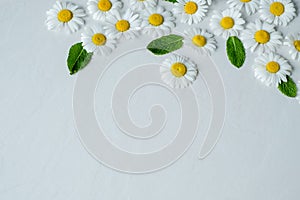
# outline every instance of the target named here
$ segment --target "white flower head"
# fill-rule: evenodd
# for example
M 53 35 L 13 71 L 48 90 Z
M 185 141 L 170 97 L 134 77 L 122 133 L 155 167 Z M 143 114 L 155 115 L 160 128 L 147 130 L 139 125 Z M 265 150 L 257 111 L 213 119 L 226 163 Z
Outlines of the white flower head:
M 83 9 L 80 8 L 76 5 L 72 3 L 68 2 L 62 2 L 56 1 L 56 2 L 51 9 L 47 11 L 47 15 L 46 24 L 48 28 L 48 30 L 65 31 L 69 33 L 71 33 L 75 32 L 79 30 L 80 26 L 84 25 L 84 21 L 83 19 L 86 15 Z
M 184 44 L 185 44 L 202 54 L 209 55 L 216 50 L 217 47 L 215 37 L 214 39 L 214 35 L 205 30 L 203 30 L 199 28 L 194 28 L 184 31 Z
M 133 11 L 137 12 L 141 12 L 143 9 L 148 8 L 154 8 L 157 4 L 158 0 L 129 0 L 130 2 L 130 7 Z
M 237 10 L 230 8 L 232 9 L 227 9 L 221 12 L 215 11 L 214 14 L 211 19 L 210 24 L 211 27 L 215 35 L 219 36 L 221 35 L 226 39 L 231 36 L 238 36 L 240 31 L 243 30 L 243 25 L 246 21 L 241 17 L 241 13 Z
M 286 36 L 284 44 L 290 47 L 289 54 L 291 55 L 292 59 L 300 61 L 300 33 L 296 33 L 298 34 L 290 34 Z
M 153 36 L 153 37 L 162 36 L 170 33 L 173 27 L 174 29 L 175 25 L 175 18 L 170 11 L 165 10 L 163 7 L 158 6 L 154 8 L 149 8 L 145 10 L 142 14 L 143 21 L 142 23 L 143 33 L 149 34 Z
M 267 53 L 269 54 L 263 54 L 259 57 L 255 59 L 255 63 L 254 66 L 253 64 L 255 77 L 260 80 L 268 86 L 274 86 L 278 87 L 279 84 L 283 81 L 283 82 L 287 82 L 287 76 L 291 75 L 292 68 L 286 59 L 276 54 L 272 53 Z
M 296 10 L 294 4 L 291 0 L 261 0 L 261 4 L 260 15 L 261 19 L 270 23 L 274 23 L 276 25 L 281 25 L 286 26 L 296 15 Z
M 197 24 L 202 21 L 204 17 L 205 17 L 208 10 L 208 7 L 205 0 L 177 0 L 177 3 L 175 3 L 175 6 L 173 10 L 174 14 L 179 18 L 180 18 L 182 23 L 188 23 L 189 25 L 193 24 Z
M 161 77 L 164 82 L 168 85 L 173 88 L 183 88 L 187 87 L 194 82 L 197 76 L 198 72 L 196 64 L 191 61 L 187 58 L 173 54 L 163 62 L 160 68 Z
M 87 5 L 88 5 L 87 8 L 89 12 L 93 17 L 93 19 L 103 21 L 105 21 L 108 16 L 112 15 L 114 10 L 118 10 L 122 8 L 123 5 L 121 1 L 117 0 L 88 0 Z
M 257 13 L 255 12 L 259 9 L 260 1 L 261 0 L 227 0 L 227 4 L 228 4 L 230 8 L 235 8 L 236 10 L 240 10 L 245 9 L 245 10 L 248 15 L 253 15 L 251 14 Z

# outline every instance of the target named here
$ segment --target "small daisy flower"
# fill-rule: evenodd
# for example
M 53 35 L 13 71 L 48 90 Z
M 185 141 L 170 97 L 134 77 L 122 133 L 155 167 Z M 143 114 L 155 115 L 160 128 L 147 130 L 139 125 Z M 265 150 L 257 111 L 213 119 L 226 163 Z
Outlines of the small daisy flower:
M 157 1 L 159 0 L 130 0 L 130 8 L 134 11 L 139 12 L 146 8 L 153 8 L 157 5 Z
M 88 0 L 87 5 L 88 5 L 87 8 L 89 12 L 93 17 L 93 19 L 103 21 L 105 21 L 107 17 L 113 14 L 112 10 L 118 10 L 122 8 L 123 4 L 118 0 Z
M 76 5 L 72 3 L 66 2 L 68 3 L 56 1 L 52 9 L 48 10 L 46 14 L 47 14 L 46 24 L 49 30 L 65 31 L 69 33 L 71 33 L 75 32 L 79 30 L 80 26 L 84 25 L 84 21 L 83 19 L 86 15 L 83 9 L 80 8 Z
M 100 55 L 109 55 L 116 46 L 116 42 L 115 39 L 111 38 L 108 37 L 105 33 L 101 26 L 96 26 L 98 27 L 88 27 L 86 28 L 84 33 L 81 34 L 81 40 L 85 49 L 89 52 L 94 52 Z
M 175 27 L 175 17 L 173 17 L 171 12 L 164 9 L 163 7 L 157 6 L 158 7 L 146 9 L 143 14 L 143 21 L 141 26 L 143 27 L 143 33 L 149 34 L 153 36 L 153 37 L 162 36 L 170 33 L 171 29 Z
M 227 0 L 227 4 L 228 4 L 230 8 L 235 8 L 237 10 L 242 10 L 240 9 L 244 8 L 247 14 L 250 15 L 254 14 L 259 8 L 259 6 L 260 0 Z
M 161 77 L 163 81 L 171 87 L 174 88 L 184 88 L 188 86 L 194 82 L 197 76 L 198 72 L 197 68 L 195 63 L 184 57 L 173 54 L 163 62 L 161 67 L 160 68 Z
M 300 89 L 299 91 L 300 87 L 300 81 L 298 81 L 297 84 L 297 94 L 296 98 L 298 101 L 300 105 Z
M 286 39 L 284 43 L 284 44 L 291 47 L 290 51 L 289 49 L 290 56 L 291 54 L 292 59 L 300 61 L 300 33 L 296 33 L 298 34 L 288 34 L 290 35 L 286 36 Z
M 281 25 L 286 26 L 296 15 L 296 10 L 294 4 L 291 0 L 261 0 L 261 7 L 260 11 L 261 15 L 260 16 L 263 21 L 266 21 L 270 23 L 274 23 L 276 25 Z
M 270 54 L 264 54 L 256 59 L 255 60 L 255 64 L 253 65 L 254 69 L 254 73 L 256 78 L 259 79 L 268 86 L 272 85 L 278 87 L 279 84 L 283 81 L 283 82 L 287 82 L 287 80 L 286 76 L 292 75 L 291 74 L 292 67 L 289 64 L 287 60 L 282 57 L 278 55 L 273 53 L 268 53 Z
M 124 15 L 125 16 L 121 16 L 117 11 L 112 15 L 107 18 L 107 25 L 103 28 L 108 31 L 107 32 L 109 37 L 114 37 L 118 39 L 122 37 L 124 37 L 127 39 L 132 39 L 136 38 L 139 34 L 140 29 L 141 21 L 138 14 L 134 14 L 129 8 Z
M 266 22 L 261 22 L 260 20 L 256 20 L 255 23 L 249 23 L 246 28 L 242 33 L 241 39 L 243 40 L 246 49 L 250 49 L 252 52 L 256 52 L 259 54 L 266 52 L 275 51 L 278 46 L 282 44 L 282 37 L 281 33 L 275 30 L 275 26 L 270 24 Z
M 211 55 L 211 53 L 215 51 L 217 47 L 215 38 L 214 38 L 213 34 L 210 33 L 205 30 L 203 30 L 199 28 L 194 28 L 192 29 L 187 30 L 183 33 L 185 34 L 184 43 L 191 47 L 195 50 L 202 54 Z
M 202 21 L 204 17 L 205 17 L 208 10 L 208 7 L 205 0 L 177 0 L 177 3 L 175 3 L 175 6 L 173 10 L 175 15 L 179 17 L 177 18 L 181 18 L 181 22 L 184 23 L 188 23 L 189 25 L 194 24 L 196 24 Z
M 246 22 L 241 18 L 241 14 L 238 10 L 232 9 L 227 9 L 221 12 L 221 13 L 217 11 L 214 12 L 214 14 L 211 19 L 210 25 L 213 30 L 215 35 L 219 36 L 221 35 L 226 39 L 231 36 L 235 36 L 239 35 L 239 31 L 243 30 L 243 24 Z

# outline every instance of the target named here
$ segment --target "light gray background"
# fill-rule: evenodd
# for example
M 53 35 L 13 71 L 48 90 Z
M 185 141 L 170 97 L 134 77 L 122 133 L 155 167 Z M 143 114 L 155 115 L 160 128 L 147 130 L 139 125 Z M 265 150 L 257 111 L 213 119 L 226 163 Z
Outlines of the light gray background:
M 29 199 L 74 200 L 80 199 L 136 200 L 140 199 L 151 200 L 156 199 L 160 200 L 171 199 L 175 200 L 188 199 L 246 199 L 267 199 L 278 200 L 282 199 L 297 200 L 300 196 L 300 160 L 299 155 L 300 145 L 300 136 L 298 128 L 300 120 L 300 107 L 297 101 L 284 97 L 276 89 L 268 88 L 255 79 L 251 67 L 253 60 L 250 52 L 244 67 L 238 71 L 227 62 L 224 52 L 224 39 L 218 38 L 218 50 L 212 57 L 223 77 L 227 99 L 225 124 L 222 137 L 213 152 L 204 160 L 198 160 L 197 156 L 203 135 L 199 136 L 185 155 L 171 167 L 153 174 L 141 175 L 130 175 L 117 172 L 101 165 L 88 154 L 79 141 L 73 119 L 72 102 L 73 88 L 77 76 L 69 76 L 65 61 L 69 47 L 80 39 L 80 31 L 72 35 L 50 32 L 44 26 L 45 12 L 55 2 L 31 0 L 22 1 L 2 0 L 0 6 L 1 35 L 0 97 L 0 199 L 7 200 Z M 284 33 L 300 31 L 299 17 L 290 24 L 289 28 L 280 28 Z M 294 80 L 300 80 L 299 62 L 291 62 L 295 69 L 293 73 Z M 224 1 L 220 1 L 213 8 L 223 8 Z M 289 58 L 285 48 L 281 50 L 282 55 Z M 78 4 L 84 6 L 86 1 L 76 0 Z M 207 26 L 207 19 L 201 26 Z M 300 1 L 295 1 L 299 9 Z M 89 25 L 93 22 L 88 20 Z

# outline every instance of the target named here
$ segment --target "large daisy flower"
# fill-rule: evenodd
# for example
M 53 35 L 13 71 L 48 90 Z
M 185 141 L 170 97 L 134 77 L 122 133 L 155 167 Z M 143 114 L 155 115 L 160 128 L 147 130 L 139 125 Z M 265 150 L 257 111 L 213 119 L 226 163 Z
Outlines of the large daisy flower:
M 280 56 L 276 54 L 272 53 L 268 54 L 264 54 L 256 59 L 255 60 L 254 69 L 255 77 L 260 80 L 268 86 L 272 85 L 278 87 L 278 86 L 282 81 L 284 82 L 288 81 L 287 80 L 286 76 L 292 75 L 291 74 L 292 67 L 289 64 L 287 60 Z
M 294 4 L 291 0 L 261 0 L 261 7 L 260 11 L 261 15 L 260 14 L 261 19 L 270 23 L 274 23 L 276 25 L 281 25 L 286 26 L 296 15 L 296 10 Z
M 100 55 L 106 55 L 110 54 L 112 50 L 116 47 L 116 40 L 107 36 L 101 26 L 96 26 L 98 27 L 88 27 L 86 28 L 84 33 L 81 34 L 81 40 L 85 49 L 89 52 L 94 52 Z
M 152 8 L 156 6 L 158 0 L 130 0 L 130 7 L 133 11 L 137 11 L 137 12 L 141 11 L 146 8 Z
M 260 20 L 256 20 L 255 23 L 249 23 L 247 26 L 246 30 L 243 31 L 241 37 L 244 42 L 245 48 L 249 49 L 250 48 L 252 52 L 256 52 L 260 54 L 265 52 L 276 51 L 276 47 L 277 47 L 282 44 L 282 38 L 281 33 L 275 30 L 275 26 L 270 24 L 266 22 L 261 22 Z
M 300 33 L 296 33 L 298 34 L 288 34 L 290 35 L 286 36 L 286 39 L 284 43 L 285 45 L 290 46 L 291 49 L 289 50 L 290 56 L 291 54 L 292 59 L 300 61 Z
M 187 58 L 173 54 L 163 62 L 161 68 L 160 66 L 160 70 L 161 76 L 163 81 L 171 87 L 174 88 L 184 88 L 188 86 L 194 82 L 197 76 L 198 72 L 196 65 L 196 64 L 191 61 Z
M 112 10 L 117 10 L 121 8 L 122 8 L 123 4 L 118 0 L 88 0 L 87 5 L 88 5 L 87 8 L 89 12 L 93 17 L 96 20 L 105 21 L 105 19 L 109 16 L 113 14 Z
M 210 33 L 205 30 L 203 30 L 199 28 L 195 28 L 187 30 L 184 33 L 185 37 L 184 38 L 184 43 L 186 44 L 190 47 L 202 54 L 211 55 L 211 53 L 215 51 L 217 47 L 215 38 L 214 38 L 213 34 Z
M 143 23 L 142 21 L 143 32 L 151 35 L 155 37 L 165 35 L 170 33 L 171 29 L 175 27 L 175 22 L 174 24 L 175 19 L 170 11 L 166 11 L 163 7 L 157 6 L 158 7 L 146 9 L 143 14 Z
M 232 9 L 227 9 L 221 12 L 215 11 L 214 14 L 211 19 L 210 25 L 214 32 L 214 34 L 219 36 L 221 35 L 226 39 L 230 36 L 235 36 L 239 35 L 239 31 L 243 30 L 243 24 L 246 22 L 241 18 L 241 14 L 238 10 Z
M 119 12 L 115 11 L 113 15 L 109 16 L 107 19 L 107 25 L 103 28 L 108 31 L 107 32 L 109 37 L 114 37 L 118 39 L 121 37 L 125 37 L 127 39 L 132 39 L 136 38 L 139 34 L 140 29 L 141 21 L 138 14 L 134 14 L 129 8 L 123 16 L 121 16 Z
M 247 14 L 250 15 L 254 14 L 259 8 L 259 6 L 260 0 L 227 0 L 227 4 L 228 4 L 230 8 L 235 8 L 237 10 L 242 10 L 240 9 L 244 8 Z
M 77 31 L 84 23 L 83 17 L 86 15 L 83 9 L 80 8 L 76 5 L 72 3 L 66 2 L 68 3 L 62 2 L 56 1 L 56 2 L 53 7 L 53 8 L 47 11 L 47 15 L 46 24 L 49 30 L 65 31 L 69 33 L 72 33 Z
M 177 18 L 181 18 L 181 22 L 184 23 L 188 23 L 189 25 L 194 24 L 196 24 L 202 21 L 204 17 L 205 17 L 208 10 L 208 7 L 205 0 L 177 0 L 177 3 L 175 3 L 175 6 L 173 10 L 175 15 L 179 17 Z

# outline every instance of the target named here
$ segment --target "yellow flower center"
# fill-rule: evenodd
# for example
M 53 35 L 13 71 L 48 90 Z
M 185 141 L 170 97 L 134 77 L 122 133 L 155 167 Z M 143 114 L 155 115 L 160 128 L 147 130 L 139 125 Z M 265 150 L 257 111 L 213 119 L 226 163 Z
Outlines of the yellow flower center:
M 57 15 L 57 17 L 59 21 L 64 23 L 68 22 L 73 18 L 73 14 L 70 10 L 66 9 L 62 9 L 64 10 L 59 11 Z
M 149 16 L 148 20 L 151 25 L 156 26 L 161 26 L 159 25 L 163 24 L 164 20 L 163 16 L 159 14 L 153 14 Z
M 220 22 L 221 27 L 223 27 L 225 29 L 230 29 L 234 26 L 234 22 L 233 18 L 226 16 L 228 17 L 223 17 Z
M 278 16 L 282 15 L 284 13 L 285 9 L 284 5 L 282 3 L 278 2 L 275 2 L 271 4 L 270 7 L 270 11 L 273 15 Z
M 105 44 L 106 43 L 106 39 L 105 35 L 104 35 L 101 33 L 97 33 L 92 36 L 92 41 L 95 45 L 100 46 Z
M 294 46 L 296 49 L 296 50 L 300 52 L 300 40 L 295 40 L 294 42 Z
M 251 2 L 251 0 L 240 0 L 241 2 L 246 3 Z
M 186 3 L 184 7 L 184 11 L 188 14 L 192 14 L 196 13 L 198 9 L 198 5 L 194 2 L 192 1 L 190 1 Z
M 277 62 L 273 61 L 272 61 L 268 63 L 267 62 L 266 69 L 267 71 L 271 73 L 276 73 L 280 70 L 280 66 Z
M 119 20 L 115 25 L 116 29 L 120 32 L 124 32 L 128 30 L 130 27 L 130 23 L 126 20 Z
M 98 9 L 105 12 L 110 10 L 112 6 L 112 3 L 108 0 L 99 0 L 98 5 Z
M 177 62 L 178 63 L 174 63 L 171 67 L 171 73 L 176 77 L 181 77 L 185 75 L 187 71 L 187 69 L 185 65 L 183 63 Z
M 207 42 L 205 37 L 201 35 L 195 35 L 192 39 L 193 44 L 199 47 L 201 47 L 205 46 Z
M 264 30 L 260 30 L 256 32 L 254 36 L 255 40 L 259 43 L 261 44 L 265 44 L 265 43 L 269 42 L 270 38 L 270 34 L 266 31 Z

